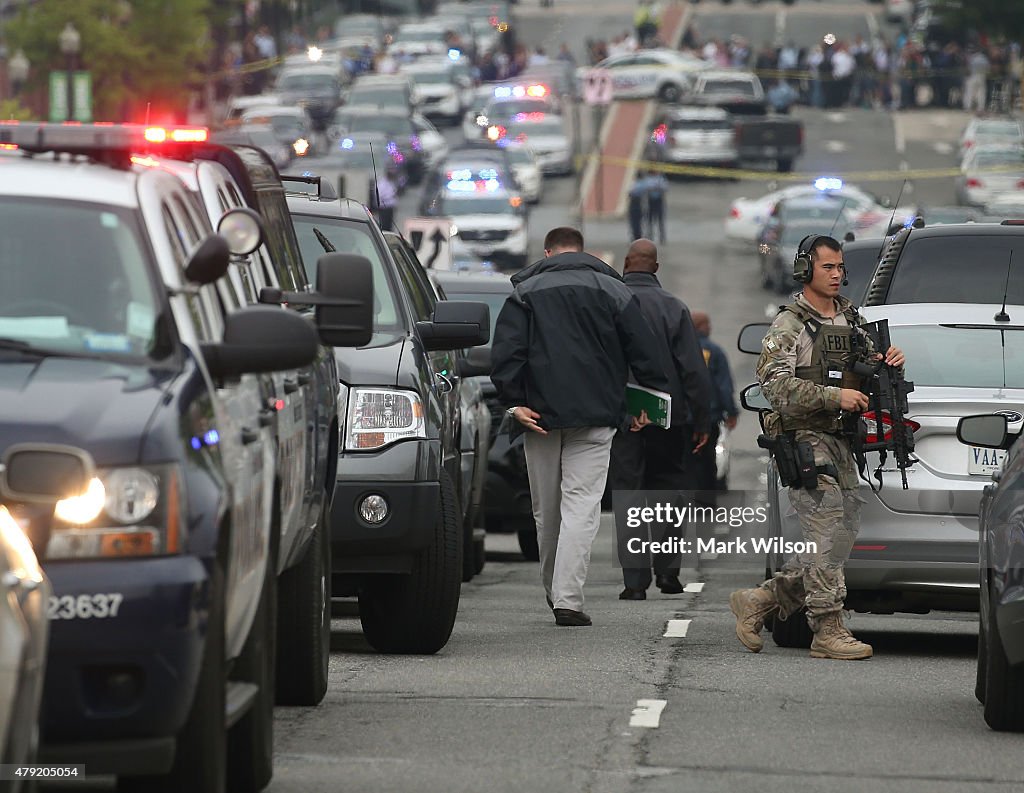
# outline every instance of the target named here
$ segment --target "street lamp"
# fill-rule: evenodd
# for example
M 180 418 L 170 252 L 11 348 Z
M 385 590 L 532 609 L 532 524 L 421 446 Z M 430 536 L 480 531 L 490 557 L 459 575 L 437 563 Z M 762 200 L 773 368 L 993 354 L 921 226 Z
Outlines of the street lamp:
M 10 59 L 8 63 L 8 74 L 12 87 L 12 94 L 16 99 L 19 95 L 21 87 L 27 80 L 29 75 L 30 63 L 23 51 L 19 49 Z
M 73 75 L 75 64 L 75 59 L 80 50 L 81 42 L 81 35 L 71 22 L 67 22 L 59 36 L 59 43 L 61 51 L 66 57 L 67 85 L 67 121 L 74 120 L 74 102 Z

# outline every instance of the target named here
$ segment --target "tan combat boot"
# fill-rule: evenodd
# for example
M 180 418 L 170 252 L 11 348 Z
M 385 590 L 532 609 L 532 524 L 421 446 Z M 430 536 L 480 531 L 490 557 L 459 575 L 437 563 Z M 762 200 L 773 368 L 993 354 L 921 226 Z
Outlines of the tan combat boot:
M 816 658 L 824 658 L 840 660 L 857 660 L 871 658 L 873 653 L 871 646 L 856 639 L 843 624 L 841 613 L 835 612 L 823 618 L 818 630 L 814 635 L 810 650 L 810 656 Z
M 736 616 L 736 635 L 743 645 L 753 652 L 758 654 L 763 646 L 763 641 L 760 635 L 766 617 L 778 609 L 778 603 L 771 592 L 762 588 L 735 590 L 730 596 L 729 602 L 731 611 Z

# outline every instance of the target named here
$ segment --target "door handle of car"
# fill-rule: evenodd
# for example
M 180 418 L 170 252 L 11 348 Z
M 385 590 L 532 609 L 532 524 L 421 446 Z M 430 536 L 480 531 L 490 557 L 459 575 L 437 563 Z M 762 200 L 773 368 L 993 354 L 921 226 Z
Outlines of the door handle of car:
M 290 379 L 286 378 L 284 381 L 284 390 L 286 394 L 294 393 L 299 389 L 300 385 L 299 381 L 294 379 Z
M 308 373 L 301 373 L 297 376 L 298 384 L 302 386 L 307 385 L 311 382 L 311 375 Z
M 241 431 L 241 439 L 244 445 L 250 444 L 260 440 L 260 433 L 257 431 L 247 427 L 243 427 Z
M 263 427 L 268 427 L 272 425 L 274 421 L 274 417 L 277 411 L 273 409 L 264 409 L 259 411 L 259 424 Z

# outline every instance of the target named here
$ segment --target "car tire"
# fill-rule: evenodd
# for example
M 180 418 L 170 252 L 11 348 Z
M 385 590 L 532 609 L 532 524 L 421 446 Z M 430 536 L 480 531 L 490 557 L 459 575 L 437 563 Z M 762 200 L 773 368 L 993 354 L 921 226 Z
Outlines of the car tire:
M 1024 666 L 1011 667 L 1004 652 L 994 607 L 990 606 L 988 613 L 988 622 L 985 630 L 986 640 L 985 658 L 986 656 L 984 718 L 989 727 L 997 731 L 1024 732 Z
M 192 703 L 185 721 L 177 736 L 174 762 L 169 772 L 162 776 L 118 777 L 116 789 L 122 793 L 179 793 L 186 790 L 192 793 L 225 793 L 227 774 L 227 733 L 225 726 L 226 668 L 225 649 L 225 592 L 224 575 L 219 562 L 215 562 L 210 577 L 210 607 L 207 619 L 206 639 Z
M 269 562 L 260 603 L 249 634 L 240 655 L 233 665 L 232 678 L 258 686 L 258 691 L 249 709 L 229 731 L 227 745 L 227 770 L 231 793 L 257 793 L 268 785 L 273 775 L 273 751 L 276 648 L 277 624 L 277 587 L 276 564 L 272 557 Z
M 777 617 L 773 620 L 772 637 L 775 644 L 780 647 L 791 648 L 809 648 L 813 638 L 813 634 L 807 622 L 805 609 L 801 608 L 783 620 Z
M 277 705 L 311 706 L 319 703 L 327 692 L 331 626 L 331 552 L 329 534 L 330 511 L 325 498 L 316 527 L 301 560 L 282 574 L 279 581 L 276 680 L 276 701 Z
M 682 89 L 677 85 L 670 83 L 665 85 L 659 90 L 658 97 L 662 102 L 671 104 L 679 102 L 682 96 Z
M 463 532 L 458 519 L 459 511 L 455 488 L 448 474 L 442 470 L 440 478 L 440 508 L 436 517 L 431 544 L 418 554 L 408 575 L 392 576 L 377 576 L 367 581 L 359 593 L 360 618 L 366 640 L 380 653 L 434 654 L 445 646 L 453 629 L 459 602 Z
M 777 172 L 782 173 L 788 173 L 793 171 L 793 160 L 788 158 L 785 159 L 781 158 L 777 160 Z

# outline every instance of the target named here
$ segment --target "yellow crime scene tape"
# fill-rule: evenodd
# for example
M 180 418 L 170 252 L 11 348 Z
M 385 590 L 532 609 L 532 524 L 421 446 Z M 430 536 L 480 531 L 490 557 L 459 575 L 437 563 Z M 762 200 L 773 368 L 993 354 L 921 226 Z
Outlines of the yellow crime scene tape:
M 667 174 L 731 180 L 789 182 L 811 182 L 822 176 L 822 172 L 780 172 L 708 166 L 697 166 L 592 154 L 576 156 L 577 167 L 582 167 L 592 160 L 605 165 L 642 170 L 651 170 Z M 863 171 L 828 171 L 828 176 L 842 179 L 847 182 L 894 181 L 946 178 L 954 177 L 963 174 L 958 167 L 906 170 L 894 169 Z M 971 174 L 1013 173 L 1021 171 L 1023 166 L 1000 166 L 980 169 Z

